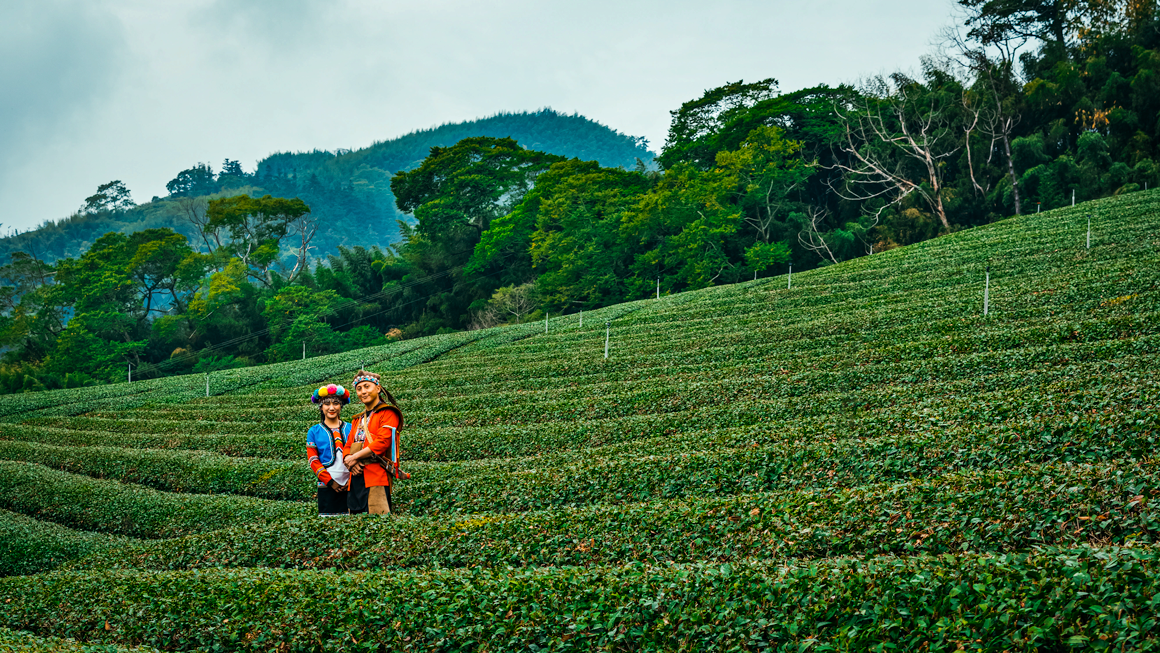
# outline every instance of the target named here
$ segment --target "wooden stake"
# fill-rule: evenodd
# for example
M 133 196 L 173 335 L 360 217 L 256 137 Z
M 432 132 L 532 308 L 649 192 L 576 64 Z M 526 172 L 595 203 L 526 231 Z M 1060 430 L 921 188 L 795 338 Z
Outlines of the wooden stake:
M 989 312 L 989 264 L 986 269 L 986 275 L 984 295 L 983 311 L 983 315 L 987 316 Z

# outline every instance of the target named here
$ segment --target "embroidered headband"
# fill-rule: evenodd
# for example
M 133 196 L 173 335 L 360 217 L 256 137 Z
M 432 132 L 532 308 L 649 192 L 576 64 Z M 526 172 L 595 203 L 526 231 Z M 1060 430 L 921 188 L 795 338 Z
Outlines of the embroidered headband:
M 312 403 L 318 404 L 325 399 L 332 398 L 339 400 L 344 405 L 349 403 L 351 399 L 351 393 L 341 385 L 330 384 L 325 386 L 322 386 L 315 390 L 311 399 Z
M 361 382 L 370 382 L 381 386 L 381 375 L 365 370 L 360 370 L 355 376 L 352 382 L 352 386 L 356 387 Z

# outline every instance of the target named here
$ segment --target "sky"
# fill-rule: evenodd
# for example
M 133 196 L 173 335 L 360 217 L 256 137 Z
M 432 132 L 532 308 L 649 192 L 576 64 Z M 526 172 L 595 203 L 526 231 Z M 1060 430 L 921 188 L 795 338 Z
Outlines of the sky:
M 776 78 L 783 93 L 823 83 L 833 85 L 896 70 L 914 70 L 953 16 L 951 0 L 814 0 L 810 2 L 774 0 L 537 2 L 524 0 L 398 2 L 394 0 L 5 0 L 0 3 L 0 236 L 70 215 L 105 181 L 122 180 L 138 203 L 165 194 L 165 184 L 182 170 L 204 161 L 219 169 L 224 158 L 237 159 L 247 171 L 273 152 L 364 147 L 418 129 L 510 111 L 550 109 L 578 113 L 627 134 L 646 137 L 655 152 L 663 145 L 672 109 L 730 81 Z

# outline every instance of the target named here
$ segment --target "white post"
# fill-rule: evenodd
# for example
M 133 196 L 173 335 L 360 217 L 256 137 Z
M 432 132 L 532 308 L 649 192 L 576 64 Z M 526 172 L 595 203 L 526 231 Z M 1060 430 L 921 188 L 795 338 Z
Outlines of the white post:
M 659 277 L 657 277 L 656 292 L 656 299 L 660 300 L 659 299 L 660 283 Z
M 128 382 L 132 383 L 132 374 L 131 363 L 128 363 Z
M 306 344 L 304 340 L 302 343 L 302 360 L 305 360 L 306 352 Z
M 605 360 L 609 358 L 609 347 L 610 325 L 610 321 L 606 321 L 606 338 L 604 356 Z
M 983 311 L 983 315 L 987 316 L 989 312 L 989 264 L 986 269 L 986 275 L 984 295 Z
M 1041 207 L 1041 202 L 1037 202 L 1037 215 L 1040 211 Z
M 789 270 L 787 280 L 787 289 L 793 288 L 792 287 L 792 264 L 793 263 L 789 264 Z
M 205 387 L 206 397 L 210 397 L 209 380 L 209 374 L 207 371 L 205 378 Z
M 757 272 L 755 269 L 754 274 L 754 281 L 758 280 L 757 279 Z
M 1091 217 L 1089 212 L 1087 219 L 1087 225 L 1086 248 L 1090 250 L 1091 230 Z
M 871 242 L 870 247 L 869 255 L 873 255 L 873 245 Z
M 1074 208 L 1075 204 L 1075 190 L 1073 187 L 1072 196 L 1072 200 L 1071 204 Z

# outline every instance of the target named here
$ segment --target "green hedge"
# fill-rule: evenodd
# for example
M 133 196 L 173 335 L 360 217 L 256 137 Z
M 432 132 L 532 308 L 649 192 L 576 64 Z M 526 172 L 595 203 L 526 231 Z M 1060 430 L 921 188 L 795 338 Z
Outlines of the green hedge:
M 1160 553 L 1154 548 L 1105 547 L 995 555 L 921 556 L 799 562 L 783 566 L 769 563 L 634 564 L 613 568 L 554 568 L 355 572 L 252 570 L 202 570 L 182 572 L 54 573 L 0 580 L 0 620 L 13 627 L 100 642 L 150 645 L 170 650 L 269 651 L 590 650 L 599 649 L 706 650 L 946 650 L 1066 650 L 1070 647 L 1115 650 L 1146 650 L 1160 645 Z
M 412 426 L 466 425 L 490 419 L 518 423 L 577 417 L 605 417 L 599 406 L 626 407 L 632 412 L 665 412 L 670 404 L 722 405 L 738 399 L 769 399 L 807 396 L 820 393 L 884 391 L 889 383 L 946 383 L 991 374 L 1025 371 L 1059 359 L 1090 364 L 1117 357 L 1160 354 L 1160 312 L 1155 327 L 1132 329 L 1132 335 L 1147 336 L 1131 342 L 1117 340 L 1067 343 L 1042 346 L 1001 347 L 1002 343 L 992 343 L 993 351 L 982 350 L 981 344 L 958 339 L 911 343 L 874 352 L 862 352 L 853 358 L 846 351 L 835 361 L 811 359 L 813 369 L 795 370 L 801 363 L 781 363 L 761 357 L 762 364 L 739 368 L 738 360 L 703 364 L 694 371 L 669 370 L 663 376 L 649 375 L 636 379 L 617 374 L 600 384 L 566 385 L 534 391 L 518 390 L 491 391 L 465 396 L 416 400 L 403 403 Z M 294 396 L 282 391 L 262 405 L 174 406 L 155 416 L 157 422 L 134 420 L 131 428 L 148 432 L 171 427 L 173 421 L 194 422 L 188 427 L 203 431 L 225 421 L 226 427 L 238 433 L 288 428 L 284 422 L 307 423 L 317 420 L 317 408 L 304 399 L 309 393 Z M 122 415 L 99 412 L 94 417 L 121 421 Z M 1044 328 L 1056 340 L 1058 327 Z M 40 423 L 61 425 L 69 421 L 59 419 Z M 349 407 L 345 413 L 353 416 L 358 407 Z M 594 397 L 600 397 L 598 408 L 592 406 Z
M 5 479 L 0 494 L 0 508 L 73 528 L 141 538 L 170 538 L 235 526 L 273 521 L 317 513 L 316 504 L 274 501 L 239 496 L 178 494 L 162 492 L 137 485 L 76 475 L 26 463 L 0 461 L 0 475 Z
M 108 644 L 88 644 L 74 640 L 54 637 L 39 637 L 27 632 L 15 631 L 0 626 L 0 653 L 160 653 L 157 649 L 150 647 L 126 647 Z
M 304 436 L 300 462 L 254 458 L 239 458 L 198 451 L 174 451 L 92 446 L 82 447 L 11 441 L 0 441 L 0 460 L 25 461 L 76 474 L 131 482 L 171 492 L 246 495 L 264 498 L 304 501 L 314 499 L 316 492 L 316 477 L 306 463 Z
M 922 554 L 1019 550 L 1047 545 L 1160 543 L 1160 468 L 1149 465 L 1033 466 L 998 472 L 947 475 L 937 478 L 843 490 L 826 489 L 739 496 L 725 499 L 686 499 L 515 514 L 477 514 L 451 520 L 407 517 L 384 519 L 296 519 L 259 528 L 247 526 L 171 540 L 142 543 L 89 556 L 70 565 L 71 569 L 173 570 L 220 567 L 395 569 L 407 567 L 610 565 L 629 561 L 718 562 L 770 557 L 828 557 L 857 554 Z
M 34 519 L 5 510 L 0 510 L 0 575 L 24 575 L 52 569 L 68 561 L 108 549 L 122 548 L 130 544 L 132 539 L 74 530 L 49 522 Z
M 995 424 L 974 424 L 865 439 L 818 439 L 761 446 L 627 458 L 582 451 L 553 465 L 533 459 L 430 465 L 397 488 L 397 507 L 413 514 L 531 510 L 609 502 L 619 503 L 683 496 L 709 496 L 808 487 L 848 487 L 972 469 L 1001 469 L 1022 463 L 1091 462 L 1146 458 L 1154 454 L 1160 435 L 1160 411 L 1146 409 L 1080 417 Z M 638 442 L 623 446 L 637 448 Z
M 397 507 L 413 514 L 529 510 L 607 502 L 619 503 L 688 495 L 726 495 L 828 484 L 839 487 L 933 475 L 964 469 L 1001 469 L 1013 463 L 1069 461 L 1092 462 L 1149 456 L 1154 449 L 1160 420 L 1154 407 L 1155 390 L 1136 397 L 1139 387 L 1110 386 L 1057 399 L 1029 397 L 984 403 L 945 401 L 947 411 L 916 412 L 909 406 L 897 413 L 823 417 L 749 427 L 676 432 L 663 437 L 524 458 L 482 460 L 459 463 L 409 463 L 412 479 L 396 488 Z M 315 495 L 314 477 L 304 461 L 238 458 L 202 452 L 63 446 L 0 440 L 0 459 L 34 462 L 65 471 L 138 483 L 167 491 L 234 494 L 307 501 Z M 769 414 L 767 404 L 735 404 L 726 412 L 716 411 L 687 420 L 694 424 L 756 424 Z M 955 412 L 967 413 L 969 419 L 956 419 Z M 1111 403 L 1116 411 L 1101 410 Z
M 1153 454 L 1160 431 L 1160 414 L 1155 409 L 1156 389 L 1145 383 L 1137 386 L 1112 386 L 1056 397 L 1006 397 L 1004 403 L 983 404 L 940 399 L 950 411 L 916 412 L 909 406 L 898 413 L 844 416 L 670 434 L 664 437 L 525 458 L 493 459 L 454 463 L 409 463 L 412 479 L 398 485 L 395 496 L 397 508 L 412 514 L 535 510 L 561 506 L 631 502 L 681 496 L 714 496 L 817 486 L 847 487 L 936 475 L 959 470 L 995 470 L 1022 463 L 1091 462 L 1144 458 Z M 57 469 L 133 482 L 170 491 L 227 493 L 309 501 L 315 492 L 314 478 L 304 461 L 240 458 L 197 452 L 90 447 L 65 447 L 0 440 L 0 458 L 38 462 Z M 754 425 L 768 415 L 768 404 L 737 404 L 695 422 Z
M 198 434 L 184 433 L 179 427 L 164 433 L 146 433 L 130 430 L 122 432 L 83 429 L 83 418 L 75 418 L 61 423 L 69 424 L 67 428 L 24 425 L 17 427 L 0 424 L 0 439 L 60 446 L 102 447 L 183 450 L 199 450 L 237 457 L 267 458 L 305 461 L 305 424 L 298 432 L 288 433 L 277 432 L 264 434 L 259 437 L 224 433 L 206 433 Z

